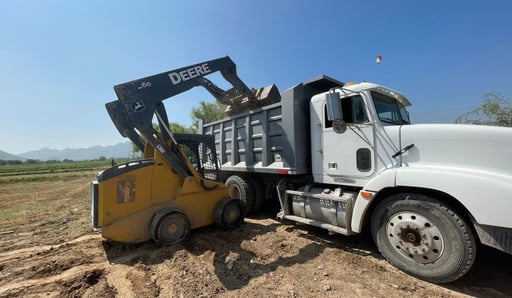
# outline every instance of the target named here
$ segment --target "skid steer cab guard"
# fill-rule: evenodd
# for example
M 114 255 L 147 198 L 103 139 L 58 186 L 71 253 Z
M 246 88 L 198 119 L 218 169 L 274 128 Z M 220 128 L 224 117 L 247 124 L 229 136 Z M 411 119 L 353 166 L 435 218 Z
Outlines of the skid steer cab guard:
M 179 243 L 187 239 L 192 229 L 209 225 L 215 223 L 223 228 L 236 228 L 243 222 L 245 211 L 242 201 L 229 197 L 226 187 L 220 180 L 217 158 L 213 136 L 188 134 L 174 134 L 169 128 L 169 122 L 163 101 L 171 97 L 197 86 L 205 87 L 217 100 L 229 106 L 227 112 L 246 110 L 280 100 L 279 92 L 275 86 L 258 89 L 250 89 L 237 77 L 235 65 L 228 56 L 159 74 L 114 86 L 118 100 L 105 104 L 108 113 L 121 135 L 130 139 L 143 153 L 143 159 L 137 160 L 114 166 L 97 174 L 97 179 L 91 183 L 92 193 L 92 221 L 95 229 L 100 229 L 104 238 L 125 243 L 135 243 L 151 240 L 164 245 Z M 222 75 L 234 88 L 223 90 L 204 77 L 219 70 Z M 153 122 L 154 118 L 158 124 L 157 129 Z

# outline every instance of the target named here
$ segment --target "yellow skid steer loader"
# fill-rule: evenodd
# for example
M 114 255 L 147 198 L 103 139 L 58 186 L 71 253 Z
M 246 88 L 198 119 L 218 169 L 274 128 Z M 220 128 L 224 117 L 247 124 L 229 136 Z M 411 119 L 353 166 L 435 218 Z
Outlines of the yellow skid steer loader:
M 121 135 L 130 139 L 143 153 L 143 158 L 114 166 L 97 174 L 96 180 L 91 182 L 92 196 L 91 210 L 94 229 L 101 229 L 103 238 L 124 243 L 136 243 L 152 240 L 162 245 L 169 245 L 185 241 L 193 229 L 209 225 L 215 223 L 225 229 L 238 227 L 244 220 L 244 204 L 240 200 L 229 197 L 226 187 L 221 181 L 213 136 L 209 135 L 181 134 L 172 134 L 163 100 L 201 85 L 218 100 L 228 106 L 227 113 L 237 112 L 280 100 L 279 92 L 274 85 L 256 90 L 248 88 L 236 75 L 236 66 L 228 56 L 221 58 L 162 73 L 114 86 L 118 100 L 106 104 L 106 109 Z M 204 77 L 219 70 L 222 76 L 234 87 L 225 91 Z M 157 129 L 153 123 L 154 118 L 158 124 Z

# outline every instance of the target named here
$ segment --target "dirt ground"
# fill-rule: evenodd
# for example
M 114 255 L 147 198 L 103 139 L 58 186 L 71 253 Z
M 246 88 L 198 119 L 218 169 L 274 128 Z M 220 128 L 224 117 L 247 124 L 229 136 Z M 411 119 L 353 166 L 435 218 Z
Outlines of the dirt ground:
M 267 297 L 457 297 L 466 296 L 489 297 L 512 297 L 512 256 L 484 247 L 480 248 L 476 263 L 471 271 L 461 280 L 445 285 L 435 285 L 408 276 L 390 265 L 382 258 L 368 235 L 354 236 L 329 235 L 326 231 L 302 225 L 282 224 L 274 220 L 277 206 L 267 206 L 267 211 L 247 219 L 240 228 L 232 231 L 224 231 L 212 226 L 193 231 L 189 240 L 181 245 L 160 248 L 151 242 L 134 245 L 126 245 L 104 241 L 100 234 L 92 231 L 89 204 L 89 181 L 92 175 L 47 182 L 0 184 L 0 297 Z

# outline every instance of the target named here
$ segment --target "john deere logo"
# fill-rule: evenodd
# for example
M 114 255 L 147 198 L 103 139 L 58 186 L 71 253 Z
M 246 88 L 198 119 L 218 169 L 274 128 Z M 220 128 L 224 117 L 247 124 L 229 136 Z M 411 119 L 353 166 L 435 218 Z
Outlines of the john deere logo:
M 134 112 L 142 112 L 145 108 L 144 104 L 141 102 L 137 100 L 131 104 L 131 107 Z

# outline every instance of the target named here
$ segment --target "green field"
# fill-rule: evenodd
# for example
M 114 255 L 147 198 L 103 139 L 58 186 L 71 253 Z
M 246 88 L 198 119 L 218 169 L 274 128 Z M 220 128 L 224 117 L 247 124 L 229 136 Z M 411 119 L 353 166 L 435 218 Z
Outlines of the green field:
M 69 178 L 92 175 L 97 172 L 111 167 L 111 160 L 97 160 L 95 161 L 82 161 L 54 162 L 50 163 L 42 162 L 31 164 L 7 165 L 0 166 L 0 183 L 28 182 L 60 180 L 64 178 Z M 117 163 L 121 163 L 123 161 L 116 161 Z

